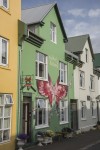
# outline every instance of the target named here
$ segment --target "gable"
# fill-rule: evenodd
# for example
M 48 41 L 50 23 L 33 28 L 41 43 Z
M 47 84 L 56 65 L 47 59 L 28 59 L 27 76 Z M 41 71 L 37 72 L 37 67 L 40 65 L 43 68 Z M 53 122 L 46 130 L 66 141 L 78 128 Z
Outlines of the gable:
M 86 35 L 82 35 L 68 38 L 68 43 L 66 43 L 66 50 L 67 50 L 76 54 L 77 53 L 82 53 L 85 45 L 86 43 L 86 41 L 88 41 L 90 49 L 91 54 L 93 59 L 94 59 L 93 49 L 92 46 L 91 42 L 90 37 L 87 33 Z
M 63 25 L 61 17 L 59 11 L 58 7 L 56 3 L 51 3 L 53 4 L 49 4 L 41 6 L 36 7 L 29 9 L 22 10 L 22 21 L 29 25 L 34 24 L 38 24 L 42 25 L 45 23 L 43 22 L 45 17 L 48 16 L 49 12 L 53 9 L 51 8 L 54 8 L 59 21 L 60 27 L 61 25 L 61 30 L 63 34 L 64 39 L 65 43 L 67 40 L 67 36 Z

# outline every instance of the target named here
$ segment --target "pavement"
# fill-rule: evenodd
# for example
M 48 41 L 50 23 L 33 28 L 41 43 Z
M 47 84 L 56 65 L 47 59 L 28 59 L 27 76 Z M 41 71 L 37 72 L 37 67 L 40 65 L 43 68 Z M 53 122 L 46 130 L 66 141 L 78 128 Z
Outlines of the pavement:
M 78 134 L 71 138 L 67 138 L 59 141 L 59 140 L 55 142 L 54 142 L 51 144 L 41 146 L 35 145 L 31 147 L 27 148 L 29 147 L 24 148 L 24 150 L 35 150 L 33 149 L 38 150 L 56 150 L 54 149 L 59 150 L 93 150 L 91 149 L 99 150 L 100 148 L 100 130 L 93 130 L 83 133 Z

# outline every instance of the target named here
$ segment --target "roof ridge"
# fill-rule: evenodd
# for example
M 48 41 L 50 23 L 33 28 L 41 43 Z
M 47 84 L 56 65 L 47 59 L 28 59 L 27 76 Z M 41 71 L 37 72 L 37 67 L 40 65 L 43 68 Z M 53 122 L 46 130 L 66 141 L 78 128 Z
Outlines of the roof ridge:
M 39 7 L 48 5 L 52 4 L 52 5 L 56 4 L 56 0 L 55 2 L 48 3 L 50 2 L 44 4 L 42 3 L 37 5 L 33 7 L 22 9 L 22 11 L 25 10 L 31 9 Z
M 70 37 L 67 38 L 72 38 L 84 36 L 89 36 L 89 34 L 81 34 L 83 35 L 78 35 Z

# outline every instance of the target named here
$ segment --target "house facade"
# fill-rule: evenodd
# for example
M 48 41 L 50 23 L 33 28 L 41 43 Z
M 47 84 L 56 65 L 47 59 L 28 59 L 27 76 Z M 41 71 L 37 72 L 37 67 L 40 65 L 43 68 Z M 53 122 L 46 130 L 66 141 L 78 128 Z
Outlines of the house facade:
M 18 19 L 20 19 L 20 9 L 21 9 L 20 5 L 20 1 L 14 0 L 1 0 L 0 3 L 0 17 L 2 21 L 0 21 L 0 85 L 1 83 L 0 90 L 0 149 L 3 150 L 14 150 L 15 148 L 16 128 L 16 114 L 17 96 L 17 79 L 18 69 L 17 71 L 18 63 L 18 27 Z
M 74 88 L 73 71 L 74 65 L 65 60 L 65 42 L 67 42 L 67 37 L 63 25 L 59 12 L 56 2 L 52 4 L 49 4 L 30 9 L 22 10 L 22 22 L 19 23 L 19 38 L 20 40 L 24 37 L 21 43 L 19 42 L 19 48 L 21 52 L 20 57 L 20 76 L 21 80 L 20 85 L 20 92 L 19 103 L 21 115 L 19 117 L 18 121 L 22 128 L 18 131 L 30 135 L 29 143 L 36 140 L 36 133 L 39 131 L 53 130 L 54 132 L 60 131 L 65 127 L 70 127 L 70 116 L 69 109 L 70 105 L 69 100 L 74 98 Z M 27 123 L 24 121 L 26 116 Z M 23 34 L 22 31 L 20 28 L 23 28 Z M 29 19 L 31 15 L 33 18 Z M 36 14 L 35 16 L 32 14 Z M 27 116 L 28 113 L 28 118 Z
M 100 53 L 95 53 L 94 55 L 94 59 L 95 58 L 93 63 L 94 65 L 94 72 L 98 77 L 95 84 L 97 88 L 96 90 L 97 92 L 96 96 L 97 104 L 97 120 L 100 121 L 100 60 L 99 62 L 100 58 Z
M 81 68 L 77 67 L 75 68 L 74 73 L 74 84 L 75 98 L 77 102 L 78 118 L 77 122 L 78 126 L 78 129 L 82 131 L 86 131 L 90 129 L 95 125 L 97 124 L 97 103 L 96 99 L 97 93 L 97 87 L 96 82 L 98 77 L 95 73 L 94 75 L 93 66 L 93 64 L 94 56 L 92 47 L 91 42 L 89 35 L 81 35 L 83 36 L 79 36 L 68 38 L 68 42 L 69 41 L 67 46 L 68 50 L 77 55 L 79 58 L 83 63 Z

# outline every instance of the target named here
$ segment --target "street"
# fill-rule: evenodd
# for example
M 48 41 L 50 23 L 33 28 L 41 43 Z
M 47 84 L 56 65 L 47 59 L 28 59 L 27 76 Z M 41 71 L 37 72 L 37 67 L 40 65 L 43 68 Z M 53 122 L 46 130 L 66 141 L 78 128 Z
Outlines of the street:
M 93 130 L 95 131 L 91 131 L 77 135 L 76 134 L 73 138 L 65 139 L 60 141 L 54 142 L 51 144 L 46 145 L 42 146 L 41 147 L 37 145 L 33 147 L 29 148 L 25 148 L 25 150 L 34 150 L 32 149 L 39 150 L 56 150 L 54 149 L 61 150 L 100 150 L 100 130 Z

